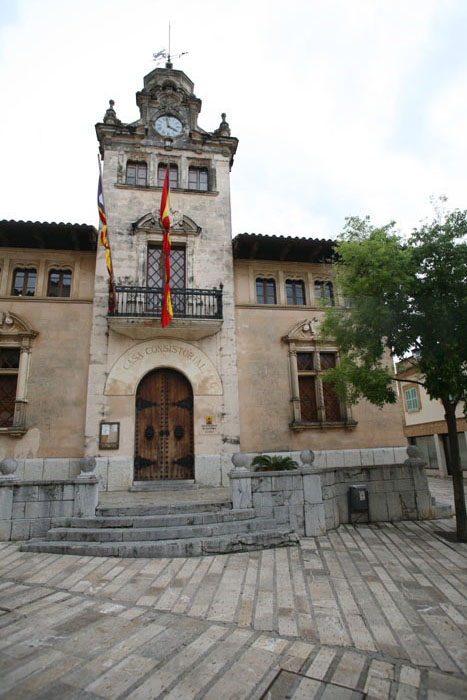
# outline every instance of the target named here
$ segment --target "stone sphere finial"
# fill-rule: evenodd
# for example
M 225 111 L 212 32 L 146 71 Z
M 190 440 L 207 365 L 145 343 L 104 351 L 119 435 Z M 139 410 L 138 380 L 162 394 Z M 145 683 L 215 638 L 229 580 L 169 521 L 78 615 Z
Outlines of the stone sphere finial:
M 314 452 L 313 451 L 309 449 L 304 449 L 300 454 L 300 459 L 304 466 L 311 466 L 315 458 Z
M 409 458 L 414 459 L 419 459 L 424 457 L 423 453 L 422 452 L 419 448 L 414 445 L 408 445 L 406 450 Z
M 5 476 L 9 476 L 13 474 L 16 470 L 18 465 L 17 461 L 13 458 L 6 458 L 0 461 L 0 473 Z
M 247 466 L 248 460 L 247 456 L 244 454 L 239 452 L 232 455 L 232 462 L 235 468 L 236 469 L 247 470 Z
M 222 121 L 221 122 L 219 127 L 215 132 L 217 135 L 229 137 L 231 133 L 229 125 L 227 121 L 226 120 L 226 113 L 222 113 L 221 116 Z
M 96 464 L 96 458 L 91 456 L 86 456 L 80 459 L 80 463 L 81 473 L 90 474 L 94 471 Z
M 114 108 L 115 102 L 112 98 L 109 101 L 109 108 L 107 109 L 103 119 L 104 123 L 108 123 L 117 125 L 122 123 L 117 117 L 116 112 Z

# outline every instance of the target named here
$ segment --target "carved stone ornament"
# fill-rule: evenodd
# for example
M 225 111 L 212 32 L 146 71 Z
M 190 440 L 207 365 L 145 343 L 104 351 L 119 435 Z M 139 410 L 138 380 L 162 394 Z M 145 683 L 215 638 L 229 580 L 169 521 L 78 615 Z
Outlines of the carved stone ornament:
M 107 109 L 103 119 L 103 122 L 107 124 L 113 124 L 117 125 L 121 124 L 121 120 L 117 119 L 116 113 L 114 107 L 115 102 L 111 99 L 109 102 L 109 108 Z
M 28 322 L 22 319 L 18 316 L 9 312 L 0 312 L 0 338 L 10 337 L 32 338 L 36 337 L 38 333 L 32 329 Z
M 226 120 L 226 113 L 222 113 L 221 118 L 222 120 L 218 128 L 214 133 L 219 136 L 221 136 L 230 137 L 231 133 L 231 131 L 228 123 Z
M 198 236 L 203 229 L 195 223 L 190 217 L 183 215 L 181 211 L 176 210 L 171 212 L 171 232 L 175 234 L 178 233 Z M 137 221 L 132 224 L 133 234 L 137 234 L 139 231 L 163 233 L 163 230 L 160 221 L 159 211 L 154 211 L 144 215 Z
M 283 339 L 285 341 L 300 340 L 305 341 L 319 338 L 319 322 L 317 318 L 312 318 L 303 320 L 294 325 Z

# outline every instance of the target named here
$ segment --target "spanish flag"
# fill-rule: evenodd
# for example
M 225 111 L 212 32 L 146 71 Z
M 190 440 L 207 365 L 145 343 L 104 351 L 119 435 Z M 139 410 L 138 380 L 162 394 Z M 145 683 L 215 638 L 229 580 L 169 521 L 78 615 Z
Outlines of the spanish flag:
M 99 244 L 105 248 L 105 256 L 106 264 L 109 276 L 109 304 L 108 306 L 110 314 L 115 310 L 115 292 L 113 282 L 112 262 L 111 258 L 110 245 L 107 232 L 107 221 L 105 212 L 102 183 L 102 172 L 99 173 L 98 192 L 98 210 L 100 222 L 100 227 Z M 100 167 L 100 160 L 99 162 L 99 169 Z
M 169 177 L 169 169 L 167 165 L 160 207 L 160 216 L 161 224 L 164 230 L 162 247 L 164 257 L 165 281 L 163 301 L 163 305 L 161 315 L 161 325 L 164 329 L 168 325 L 173 317 L 173 313 L 170 290 L 170 252 L 171 248 L 170 227 L 170 200 Z

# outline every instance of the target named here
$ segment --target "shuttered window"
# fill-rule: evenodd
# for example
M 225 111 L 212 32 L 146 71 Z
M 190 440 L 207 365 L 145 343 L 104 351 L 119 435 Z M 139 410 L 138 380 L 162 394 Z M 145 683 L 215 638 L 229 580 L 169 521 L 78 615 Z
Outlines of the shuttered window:
M 127 165 L 126 174 L 126 184 L 131 185 L 143 186 L 147 186 L 147 164 L 144 162 L 128 161 Z

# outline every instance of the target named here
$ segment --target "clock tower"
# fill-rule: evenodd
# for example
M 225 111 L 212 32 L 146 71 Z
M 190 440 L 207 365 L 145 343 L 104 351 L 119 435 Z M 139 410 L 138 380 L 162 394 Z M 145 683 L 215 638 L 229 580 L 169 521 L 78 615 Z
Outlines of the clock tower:
M 194 85 L 183 71 L 175 70 L 169 62 L 165 68 L 157 68 L 145 76 L 143 89 L 135 94 L 140 118 L 128 124 L 118 119 L 113 100 L 96 129 L 103 166 L 103 189 L 115 288 L 115 308 L 109 307 L 107 273 L 103 249 L 99 247 L 96 274 L 86 421 L 86 453 L 98 455 L 98 473 L 103 489 L 120 490 L 163 481 L 192 482 L 214 486 L 226 484 L 232 453 L 239 449 L 239 426 L 230 203 L 230 172 L 238 142 L 232 135 L 224 113 L 218 128 L 210 132 L 197 125 L 202 102 L 194 93 Z M 160 319 L 164 279 L 163 275 L 162 230 L 159 219 L 162 185 L 168 168 L 171 197 L 171 292 L 174 317 L 166 328 L 161 327 Z

